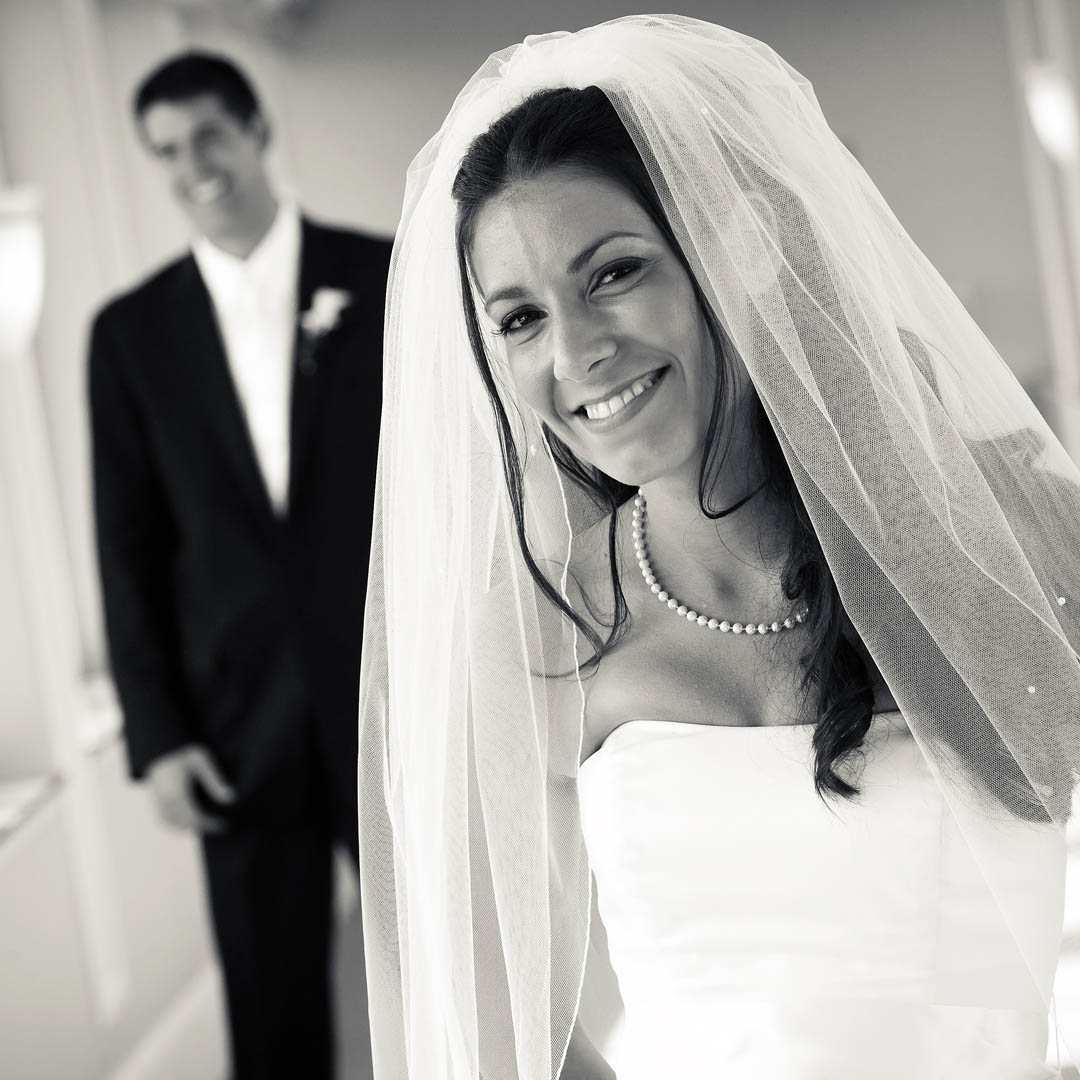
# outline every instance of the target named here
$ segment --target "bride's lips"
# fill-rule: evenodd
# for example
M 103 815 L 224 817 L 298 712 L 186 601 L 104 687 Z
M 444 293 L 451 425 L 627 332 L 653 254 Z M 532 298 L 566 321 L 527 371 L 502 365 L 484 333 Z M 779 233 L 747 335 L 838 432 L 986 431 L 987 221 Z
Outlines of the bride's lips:
M 652 379 L 652 383 L 616 412 L 603 418 L 591 419 L 586 414 L 583 406 L 574 412 L 575 417 L 589 432 L 604 433 L 621 426 L 637 415 L 644 409 L 663 382 L 669 369 L 667 366 L 655 370 L 631 383 L 631 387 L 636 383 Z

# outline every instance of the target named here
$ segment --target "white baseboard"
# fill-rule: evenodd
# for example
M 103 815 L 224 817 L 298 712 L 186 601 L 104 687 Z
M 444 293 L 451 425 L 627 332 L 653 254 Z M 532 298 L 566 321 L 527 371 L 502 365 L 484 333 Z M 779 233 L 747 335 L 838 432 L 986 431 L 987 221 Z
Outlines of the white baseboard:
M 196 973 L 111 1075 L 110 1080 L 214 1080 L 225 1077 L 228 1069 L 227 1052 L 227 1036 L 224 1024 L 225 1009 L 219 973 L 213 964 L 208 964 Z

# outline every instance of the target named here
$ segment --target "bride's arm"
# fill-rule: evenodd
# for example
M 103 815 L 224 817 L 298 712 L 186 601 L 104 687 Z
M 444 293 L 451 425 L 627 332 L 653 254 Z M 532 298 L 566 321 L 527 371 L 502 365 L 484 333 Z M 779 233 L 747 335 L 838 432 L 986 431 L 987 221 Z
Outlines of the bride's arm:
M 558 1080 L 616 1080 L 616 1074 L 582 1030 L 579 1024 L 575 1024 L 571 1037 L 565 1061 Z

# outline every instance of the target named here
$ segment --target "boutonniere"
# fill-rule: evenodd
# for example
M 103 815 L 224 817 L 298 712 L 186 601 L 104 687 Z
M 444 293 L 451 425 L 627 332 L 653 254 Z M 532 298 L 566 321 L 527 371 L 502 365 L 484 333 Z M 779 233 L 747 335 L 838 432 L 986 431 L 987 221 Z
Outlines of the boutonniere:
M 314 291 L 309 308 L 300 314 L 299 319 L 300 329 L 305 336 L 315 339 L 322 338 L 338 326 L 343 311 L 353 303 L 353 295 L 346 290 L 328 287 L 320 287 Z
M 302 368 L 308 373 L 314 370 L 314 350 L 318 343 L 339 325 L 343 311 L 353 303 L 353 294 L 343 289 L 328 287 L 320 287 L 314 291 L 309 308 L 299 315 L 298 322 L 303 344 L 303 351 L 301 359 Z

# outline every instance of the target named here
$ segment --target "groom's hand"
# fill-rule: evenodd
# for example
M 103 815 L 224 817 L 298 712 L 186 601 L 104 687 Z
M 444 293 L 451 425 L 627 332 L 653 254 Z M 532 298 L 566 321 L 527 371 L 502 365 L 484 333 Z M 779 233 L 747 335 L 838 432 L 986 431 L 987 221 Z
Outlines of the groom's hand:
M 165 823 L 177 829 L 210 833 L 222 832 L 228 823 L 220 816 L 207 811 L 200 802 L 198 792 L 199 787 L 216 803 L 227 805 L 235 800 L 235 792 L 225 780 L 213 758 L 205 747 L 193 744 L 167 754 L 155 760 L 149 767 L 147 779 L 153 792 L 160 816 Z

